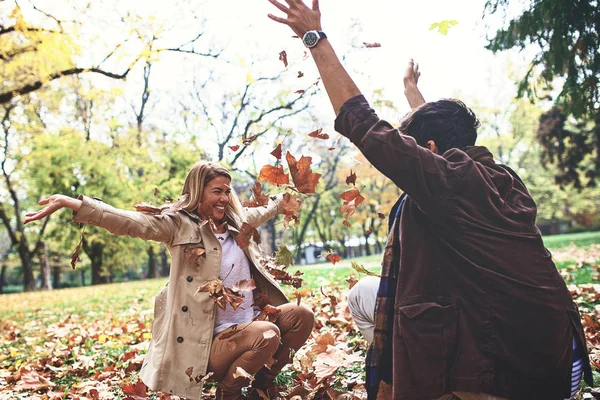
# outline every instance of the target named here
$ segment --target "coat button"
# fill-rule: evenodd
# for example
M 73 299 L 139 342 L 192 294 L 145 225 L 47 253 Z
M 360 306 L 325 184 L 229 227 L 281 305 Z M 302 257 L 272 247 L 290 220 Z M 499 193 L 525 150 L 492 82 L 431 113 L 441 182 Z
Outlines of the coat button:
M 178 343 L 182 343 L 184 341 L 183 337 L 179 336 L 180 337 L 176 337 L 178 338 L 176 339 Z
M 183 312 L 187 312 L 188 311 L 188 307 L 187 306 L 183 306 L 182 309 Z
M 193 281 L 193 277 L 191 276 L 187 276 L 186 280 L 189 282 L 192 282 Z

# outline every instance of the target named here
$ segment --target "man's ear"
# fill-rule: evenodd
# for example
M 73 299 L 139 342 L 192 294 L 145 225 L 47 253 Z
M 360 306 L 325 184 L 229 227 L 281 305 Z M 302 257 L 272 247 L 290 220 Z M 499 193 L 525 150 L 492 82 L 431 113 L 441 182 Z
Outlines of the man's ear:
M 439 154 L 439 152 L 437 146 L 433 140 L 429 140 L 427 143 L 427 146 L 429 150 L 437 154 Z

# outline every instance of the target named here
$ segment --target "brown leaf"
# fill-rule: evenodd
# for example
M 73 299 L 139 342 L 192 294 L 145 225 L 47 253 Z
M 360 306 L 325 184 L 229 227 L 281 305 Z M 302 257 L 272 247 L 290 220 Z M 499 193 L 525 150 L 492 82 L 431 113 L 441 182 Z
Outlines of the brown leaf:
M 273 304 L 267 294 L 262 293 L 258 294 L 254 296 L 254 301 L 253 306 L 255 306 L 261 309 L 265 308 L 265 306 Z
M 284 67 L 287 67 L 288 65 L 287 54 L 285 50 L 284 50 L 279 53 L 279 60 L 283 62 L 284 63 Z
M 254 279 L 248 279 L 246 280 L 242 280 L 234 284 L 231 288 L 232 290 L 236 292 L 245 291 L 252 291 L 257 288 Z
M 76 269 L 75 268 L 77 264 L 80 260 L 79 253 L 82 245 L 83 237 L 83 232 L 80 238 L 80 239 L 80 240 L 74 251 L 71 256 L 71 263 L 72 269 Z
M 201 258 L 202 256 L 207 257 L 205 256 L 206 250 L 203 248 L 191 248 L 190 246 L 186 246 L 183 251 L 184 255 L 184 259 L 187 261 L 193 262 L 195 264 L 200 265 L 201 263 Z
M 242 378 L 248 379 L 250 382 L 254 381 L 254 376 L 250 374 L 241 367 L 236 367 L 236 371 L 233 374 L 233 379 Z
M 138 378 L 138 381 L 134 384 L 129 384 L 120 386 L 124 394 L 131 397 L 135 400 L 143 400 L 147 399 L 147 389 L 145 384 Z
M 301 78 L 305 75 L 304 74 L 302 71 L 298 71 L 298 76 L 296 77 Z
M 322 286 L 320 288 L 322 295 L 328 297 L 331 303 L 331 308 L 334 309 L 336 309 L 335 308 L 339 302 L 339 301 L 336 296 L 332 295 L 328 295 L 324 293 Z
M 18 386 L 23 389 L 36 390 L 47 389 L 51 387 L 56 385 L 43 376 L 39 374 L 35 371 L 30 371 L 26 370 L 22 372 L 20 378 L 23 383 Z
M 236 241 L 239 247 L 243 249 L 248 247 L 251 239 L 257 244 L 260 244 L 261 240 L 260 235 L 256 228 L 246 222 L 244 222 L 241 227 L 239 233 L 236 238 Z
M 253 319 L 255 320 L 264 321 L 275 322 L 280 314 L 281 310 L 271 305 L 266 305 L 264 309 Z
M 269 197 L 262 193 L 262 187 L 260 183 L 256 182 L 252 189 L 253 196 L 250 201 L 243 202 L 243 206 L 248 207 L 252 207 L 267 206 L 269 202 Z
M 343 220 L 343 225 L 348 226 L 346 227 L 351 228 L 351 226 L 350 222 L 346 219 Z
M 364 232 L 364 236 L 368 236 L 373 232 L 372 229 L 368 229 Z
M 281 160 L 282 156 L 282 146 L 283 145 L 279 144 L 277 146 L 270 154 L 274 156 L 277 160 Z
M 336 253 L 334 253 L 332 249 L 328 249 L 330 250 L 326 253 L 318 255 L 321 257 L 324 257 L 330 261 L 334 265 L 341 260 L 341 257 Z
M 231 146 L 227 146 L 233 151 L 236 152 L 240 147 L 239 145 L 235 145 Z
M 367 48 L 377 48 L 381 47 L 381 44 L 376 42 L 372 43 L 363 42 L 364 46 Z
M 316 130 L 307 135 L 310 137 L 312 137 L 324 140 L 329 139 L 329 135 L 327 134 L 323 134 L 322 132 L 322 128 L 320 128 Z
M 134 207 L 135 211 L 142 212 L 150 214 L 160 214 L 162 210 L 160 208 L 145 202 L 144 202 L 134 205 Z
M 335 147 L 331 147 L 327 149 L 330 151 L 334 151 L 335 149 Z
M 311 157 L 302 156 L 297 162 L 292 154 L 288 150 L 286 157 L 291 175 L 295 186 L 300 193 L 315 193 L 315 188 L 319 181 L 321 174 L 314 173 L 310 170 L 312 159 Z
M 349 290 L 353 288 L 354 286 L 358 281 L 359 280 L 354 277 L 355 276 L 351 276 L 345 279 L 349 284 Z
M 157 198 L 159 194 L 159 192 L 158 188 L 154 188 L 154 197 Z
M 377 214 L 380 219 L 385 219 L 385 215 L 383 213 L 379 212 Z
M 251 135 L 253 136 L 246 137 L 242 140 L 242 144 L 245 146 L 247 146 L 256 139 L 256 135 Z
M 302 202 L 298 196 L 299 195 L 286 193 L 283 196 L 283 201 L 281 205 L 283 210 L 284 218 L 284 224 L 285 228 L 289 228 L 289 223 L 293 220 L 296 226 L 300 223 L 299 218 L 299 213 Z
M 192 376 L 193 372 L 193 366 L 188 367 L 185 371 L 185 373 L 190 379 L 191 382 L 193 380 Z
M 361 204 L 365 199 L 364 197 L 360 195 L 360 192 L 358 188 L 354 187 L 339 195 L 338 198 L 345 200 L 347 202 L 354 201 L 354 206 L 357 206 Z
M 286 184 L 289 184 L 289 178 L 288 174 L 284 173 L 282 165 L 277 167 L 267 164 L 262 167 L 257 181 L 261 182 L 266 181 L 272 184 L 279 186 Z
M 302 89 L 298 89 L 300 90 L 297 90 L 293 93 L 298 94 L 302 94 L 306 91 Z
M 346 179 L 346 184 L 351 184 L 355 186 L 356 184 L 356 180 L 357 178 L 356 173 L 354 173 L 351 169 L 350 174 Z

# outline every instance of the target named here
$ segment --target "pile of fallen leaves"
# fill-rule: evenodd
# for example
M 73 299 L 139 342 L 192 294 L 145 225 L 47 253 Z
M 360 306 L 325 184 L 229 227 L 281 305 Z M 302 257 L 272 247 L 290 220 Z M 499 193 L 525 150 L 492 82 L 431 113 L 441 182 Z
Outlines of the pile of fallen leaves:
M 151 337 L 152 297 L 165 284 L 165 280 L 149 280 L 121 284 L 2 296 L 0 304 L 0 399 L 173 399 L 179 397 L 149 391 L 139 379 L 138 374 Z M 347 282 L 320 288 L 286 287 L 290 300 L 301 302 L 311 307 L 316 315 L 315 329 L 305 346 L 294 355 L 294 360 L 277 378 L 284 399 L 366 399 L 364 363 L 366 344 L 352 323 L 347 303 L 347 288 L 357 280 L 350 276 Z M 568 285 L 580 308 L 593 367 L 600 370 L 600 284 L 590 283 Z M 569 284 L 568 276 L 583 268 L 600 271 L 600 245 L 584 249 L 572 248 L 554 252 L 555 259 L 570 262 L 563 271 Z M 244 290 L 252 287 L 252 282 L 245 282 L 238 287 L 227 288 L 212 284 L 199 289 L 213 294 L 215 301 L 233 298 Z M 273 258 L 264 262 L 279 270 L 282 277 L 301 284 L 299 276 L 286 270 L 290 255 L 284 247 Z M 205 384 L 205 399 L 213 398 L 215 390 L 214 383 Z M 268 319 L 274 309 L 264 304 L 262 318 Z M 354 268 L 364 274 L 369 272 L 356 263 Z M 332 261 L 332 253 L 322 255 Z

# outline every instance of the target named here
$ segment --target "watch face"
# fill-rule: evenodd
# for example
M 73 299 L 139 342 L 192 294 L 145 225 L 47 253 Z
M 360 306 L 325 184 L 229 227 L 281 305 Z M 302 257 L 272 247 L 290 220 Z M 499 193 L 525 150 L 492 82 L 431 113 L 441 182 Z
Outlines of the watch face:
M 304 43 L 307 47 L 311 47 L 315 46 L 318 40 L 318 35 L 314 32 L 309 31 L 309 32 L 306 33 L 303 39 Z

